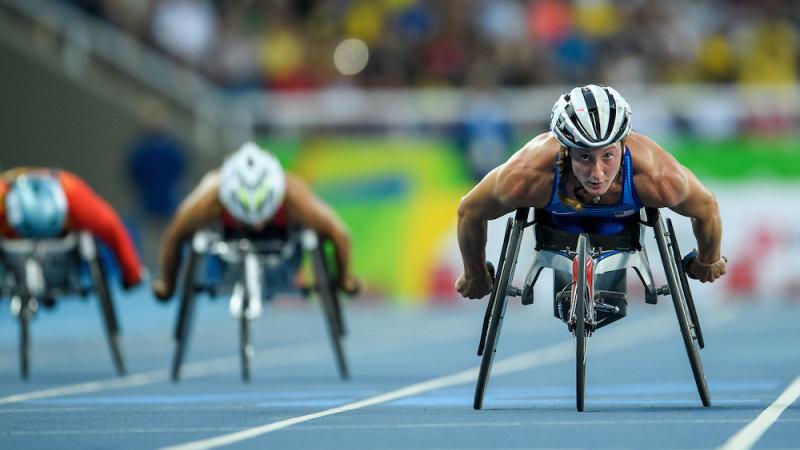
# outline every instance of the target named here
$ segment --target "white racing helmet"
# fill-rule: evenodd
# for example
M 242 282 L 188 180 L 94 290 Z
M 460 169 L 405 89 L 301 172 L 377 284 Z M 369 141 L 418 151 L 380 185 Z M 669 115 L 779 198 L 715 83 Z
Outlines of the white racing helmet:
M 550 128 L 562 145 L 568 148 L 576 148 L 588 150 L 601 148 L 614 143 L 623 139 L 628 135 L 631 129 L 631 109 L 628 103 L 617 91 L 610 87 L 603 87 L 596 85 L 589 85 L 582 87 L 577 87 L 559 98 L 552 109 Z
M 221 169 L 221 179 L 219 193 L 220 200 L 229 213 L 239 221 L 252 225 L 261 223 L 271 218 L 276 213 L 284 198 L 286 187 L 285 176 L 279 161 L 272 155 L 253 142 L 246 142 L 243 146 L 226 159 Z

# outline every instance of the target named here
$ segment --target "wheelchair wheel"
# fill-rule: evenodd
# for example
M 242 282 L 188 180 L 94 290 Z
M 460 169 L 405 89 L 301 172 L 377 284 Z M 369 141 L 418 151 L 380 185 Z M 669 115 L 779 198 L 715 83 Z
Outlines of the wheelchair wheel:
M 18 317 L 20 325 L 20 343 L 19 341 L 20 373 L 22 378 L 27 381 L 29 378 L 30 342 L 30 322 L 32 318 L 32 311 L 30 305 L 31 300 L 27 294 L 20 297 L 20 309 Z
M 588 310 L 588 302 L 593 300 L 589 298 L 590 294 L 587 277 L 586 268 L 589 246 L 588 237 L 585 233 L 580 235 L 577 244 L 577 272 L 576 283 L 574 287 L 576 294 L 577 292 L 575 307 L 575 328 L 574 332 L 576 345 L 576 405 L 578 411 L 584 411 L 585 374 L 586 361 L 586 354 L 588 343 L 588 335 L 590 331 L 589 327 L 586 322 Z
M 344 321 L 343 310 L 342 303 L 339 295 L 338 290 L 333 281 L 331 281 L 329 291 L 331 295 L 334 312 L 335 320 L 336 318 L 338 332 L 340 337 L 344 337 L 346 334 L 346 329 Z
M 654 223 L 655 234 L 674 306 L 690 364 L 702 404 L 706 407 L 710 406 L 710 396 L 697 344 L 692 334 L 692 328 L 686 310 L 686 301 L 683 296 L 684 290 L 678 277 L 678 266 L 680 262 L 675 260 L 674 255 L 668 248 L 664 223 L 657 214 Z
M 528 208 L 517 209 L 507 246 L 501 250 L 501 257 L 504 266 L 495 279 L 495 285 L 490 302 L 492 306 L 491 316 L 484 346 L 474 397 L 473 408 L 477 410 L 482 409 L 485 392 L 488 384 L 492 364 L 506 308 L 510 285 L 516 264 L 520 246 L 522 234 L 528 214 Z
M 682 260 L 681 253 L 679 249 L 677 238 L 675 234 L 671 219 L 666 219 L 667 227 L 670 238 L 670 244 L 677 269 L 680 281 L 683 291 L 684 297 L 691 322 L 691 326 L 700 349 L 704 348 L 704 340 L 692 294 L 691 293 L 689 282 L 681 260 Z
M 325 268 L 327 268 L 326 273 L 328 274 L 329 286 L 330 286 L 329 290 L 333 301 L 334 313 L 337 323 L 339 336 L 343 337 L 347 335 L 346 326 L 344 320 L 344 309 L 336 282 L 334 279 L 333 272 L 329 269 L 331 265 L 327 264 L 328 260 L 324 258 L 325 254 L 323 246 L 323 258 L 326 262 Z M 320 241 L 320 245 L 325 244 L 328 240 Z
M 497 283 L 494 283 L 489 302 L 488 302 L 484 317 L 477 355 L 482 356 L 484 351 L 486 338 L 487 333 L 491 317 L 491 313 L 495 302 L 497 289 Z M 513 224 L 513 219 L 509 217 L 507 221 L 507 225 L 505 230 L 503 242 L 501 249 L 501 253 L 498 261 L 498 265 L 493 275 L 496 277 L 502 272 L 505 260 L 505 251 Z
M 342 323 L 338 315 L 335 303 L 337 299 L 334 292 L 335 288 L 330 278 L 322 249 L 319 245 L 311 252 L 312 260 L 312 264 L 319 301 L 325 317 L 329 336 L 341 379 L 349 379 L 349 372 L 342 344 L 343 329 L 341 328 Z
M 189 332 L 194 310 L 195 293 L 194 284 L 196 274 L 197 264 L 200 256 L 194 249 L 190 249 L 187 259 L 181 289 L 181 301 L 177 318 L 174 337 L 176 345 L 171 370 L 171 378 L 173 382 L 178 382 L 180 377 L 180 371 L 188 342 Z
M 250 382 L 250 371 L 254 354 L 254 350 L 250 336 L 250 320 L 247 316 L 247 312 L 249 307 L 249 294 L 247 289 L 244 289 L 244 293 L 242 303 L 242 312 L 239 319 L 240 325 L 240 343 L 241 365 L 241 372 L 243 382 Z
M 119 335 L 119 327 L 105 271 L 98 254 L 89 263 L 90 275 L 100 303 L 101 309 L 105 324 L 107 338 L 115 367 L 118 375 L 125 375 L 126 370 L 122 353 Z

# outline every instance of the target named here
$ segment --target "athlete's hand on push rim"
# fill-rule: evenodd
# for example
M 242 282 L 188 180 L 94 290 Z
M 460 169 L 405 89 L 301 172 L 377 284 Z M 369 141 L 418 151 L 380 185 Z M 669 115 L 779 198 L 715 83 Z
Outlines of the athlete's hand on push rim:
M 687 274 L 690 278 L 696 279 L 704 283 L 708 282 L 712 282 L 719 278 L 726 273 L 726 265 L 727 259 L 724 257 L 719 258 L 716 262 L 709 264 L 705 264 L 701 262 L 696 257 L 688 263 Z
M 351 275 L 347 275 L 344 279 L 340 279 L 338 283 L 340 288 L 346 293 L 351 296 L 355 296 L 359 294 L 362 288 L 362 284 L 359 279 Z
M 163 279 L 160 278 L 155 280 L 152 284 L 152 290 L 156 297 L 160 301 L 167 301 L 172 295 L 174 289 L 166 283 Z
M 476 276 L 469 276 L 466 272 L 459 277 L 455 284 L 455 288 L 463 297 L 473 299 L 478 299 L 482 298 L 491 292 L 493 285 L 493 280 L 488 268 L 484 268 L 483 273 L 480 273 Z

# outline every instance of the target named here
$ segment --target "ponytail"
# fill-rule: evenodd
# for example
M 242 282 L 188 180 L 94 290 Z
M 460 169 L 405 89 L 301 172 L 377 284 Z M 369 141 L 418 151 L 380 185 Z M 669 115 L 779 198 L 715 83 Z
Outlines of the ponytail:
M 580 212 L 582 211 L 582 204 L 576 199 L 566 197 L 564 194 L 566 183 L 567 174 L 572 172 L 570 168 L 571 162 L 569 151 L 566 146 L 561 146 L 559 151 L 558 164 L 557 168 L 560 182 L 558 186 L 556 186 L 557 194 L 560 201 L 564 204 Z

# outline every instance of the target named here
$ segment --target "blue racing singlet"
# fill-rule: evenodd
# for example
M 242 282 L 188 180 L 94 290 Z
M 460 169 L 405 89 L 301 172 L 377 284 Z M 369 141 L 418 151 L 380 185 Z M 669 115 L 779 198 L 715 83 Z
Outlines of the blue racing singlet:
M 566 183 L 562 187 L 559 174 L 557 161 L 551 198 L 549 204 L 543 209 L 548 212 L 554 226 L 561 230 L 577 234 L 584 232 L 603 235 L 613 235 L 621 232 L 630 220 L 638 220 L 638 212 L 644 206 L 636 193 L 633 181 L 633 168 L 630 151 L 626 146 L 623 156 L 622 169 L 621 174 L 623 181 L 621 201 L 613 205 L 584 205 L 580 212 L 561 202 L 558 196 L 558 189 L 565 187 Z

